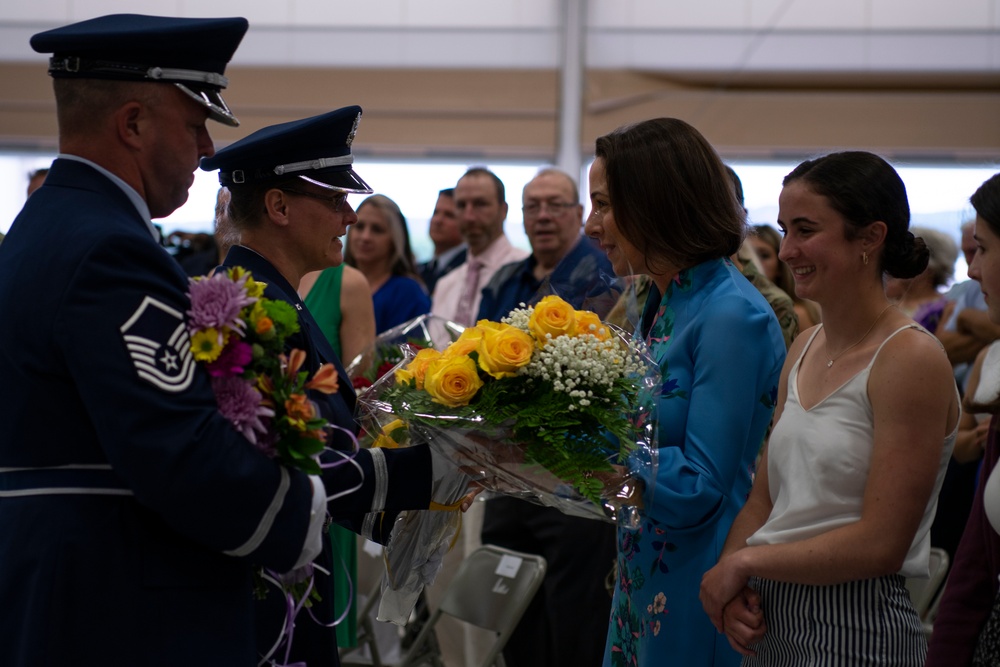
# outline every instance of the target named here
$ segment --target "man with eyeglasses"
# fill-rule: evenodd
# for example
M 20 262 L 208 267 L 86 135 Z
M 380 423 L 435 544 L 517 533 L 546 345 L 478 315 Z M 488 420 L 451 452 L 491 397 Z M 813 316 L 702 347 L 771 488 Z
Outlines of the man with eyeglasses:
M 512 245 L 504 234 L 503 227 L 508 211 L 503 183 L 492 171 L 481 167 L 472 167 L 460 178 L 455 188 L 455 205 L 461 232 L 468 249 L 466 262 L 440 279 L 432 296 L 432 314 L 467 326 L 475 323 L 483 288 L 502 265 L 525 258 L 529 253 Z
M 565 515 L 558 510 L 507 497 L 496 497 L 486 502 L 481 542 L 544 556 L 549 566 L 542 586 L 503 651 L 507 664 L 529 667 L 551 665 L 597 666 L 602 663 L 611 599 L 604 585 L 615 558 L 615 531 L 612 525 L 599 521 Z M 592 310 L 603 318 L 614 305 L 621 291 L 606 254 L 581 234 L 584 215 L 576 183 L 569 175 L 553 167 L 541 170 L 523 189 L 522 198 L 525 230 L 532 248 L 531 256 L 500 268 L 484 289 L 478 317 L 497 320 L 522 303 L 531 304 L 547 294 L 557 294 L 577 308 Z
M 574 307 L 592 310 L 602 317 L 609 311 L 621 290 L 604 252 L 582 235 L 583 207 L 579 202 L 577 185 L 569 175 L 557 169 L 547 168 L 540 171 L 524 188 L 522 193 L 524 228 L 532 249 L 532 254 L 525 259 L 502 266 L 484 287 L 477 318 L 498 319 L 523 302 L 529 304 L 548 294 L 556 294 L 571 303 Z

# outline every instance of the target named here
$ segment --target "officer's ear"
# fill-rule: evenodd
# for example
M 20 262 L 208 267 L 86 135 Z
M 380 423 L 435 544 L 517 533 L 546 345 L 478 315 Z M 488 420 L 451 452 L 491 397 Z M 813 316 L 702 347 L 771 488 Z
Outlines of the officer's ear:
M 285 192 L 276 188 L 272 188 L 265 193 L 264 198 L 264 212 L 270 222 L 282 227 L 289 225 L 288 208 L 288 198 Z
M 147 117 L 146 108 L 141 102 L 133 100 L 122 105 L 114 112 L 113 117 L 115 129 L 119 138 L 124 144 L 133 149 L 138 150 L 142 148 L 142 141 L 144 137 L 145 124 Z

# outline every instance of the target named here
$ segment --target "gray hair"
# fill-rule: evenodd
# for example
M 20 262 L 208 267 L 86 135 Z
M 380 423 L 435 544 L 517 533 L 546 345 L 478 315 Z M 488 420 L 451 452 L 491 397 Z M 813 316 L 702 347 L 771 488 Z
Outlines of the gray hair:
M 954 266 L 957 259 L 959 250 L 956 241 L 949 235 L 934 229 L 919 227 L 912 227 L 911 231 L 914 236 L 922 238 L 930 252 L 928 268 L 932 271 L 935 287 L 947 284 L 952 278 L 954 274 Z
M 530 181 L 526 184 L 522 190 L 522 201 L 524 194 L 524 190 L 536 179 L 543 176 L 553 175 L 561 177 L 569 184 L 572 192 L 573 203 L 580 203 L 579 189 L 576 180 L 567 172 L 559 168 L 551 166 L 547 166 L 541 168 Z

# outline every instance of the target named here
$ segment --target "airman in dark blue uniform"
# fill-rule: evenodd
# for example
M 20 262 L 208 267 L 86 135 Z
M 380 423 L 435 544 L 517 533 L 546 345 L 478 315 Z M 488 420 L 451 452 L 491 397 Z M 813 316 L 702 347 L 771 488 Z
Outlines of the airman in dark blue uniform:
M 265 297 L 284 300 L 297 309 L 302 331 L 287 343 L 306 351 L 310 372 L 329 361 L 338 368 L 340 392 L 315 398 L 325 418 L 349 431 L 357 431 L 353 417 L 355 397 L 349 378 L 321 330 L 297 294 L 296 288 L 303 274 L 343 263 L 343 234 L 358 219 L 347 199 L 349 193 L 367 194 L 373 192 L 353 169 L 351 147 L 361 116 L 361 107 L 353 106 L 305 119 L 265 128 L 219 151 L 215 156 L 202 161 L 203 170 L 219 170 L 220 183 L 231 191 L 227 216 L 241 239 L 228 253 L 223 266 L 241 266 L 251 271 L 255 279 L 266 282 Z M 353 460 L 359 466 L 345 465 L 328 471 L 323 479 L 328 489 L 359 489 L 328 503 L 333 519 L 375 541 L 386 542 L 396 509 L 427 506 L 432 467 L 431 454 L 425 445 L 396 451 L 362 450 Z M 336 638 L 334 630 L 306 619 L 297 623 L 290 657 L 314 667 L 336 664 Z M 258 640 L 262 654 L 273 643 L 284 614 L 284 606 L 269 598 L 261 605 Z M 337 615 L 328 603 L 333 600 L 332 579 L 318 575 L 316 581 L 325 602 L 313 607 L 313 615 L 327 624 Z M 328 542 L 319 561 L 327 570 L 341 566 L 332 560 Z M 343 435 L 332 446 L 342 450 L 350 448 L 350 438 Z M 443 461 L 437 461 L 439 472 L 450 467 Z M 339 454 L 328 455 L 329 462 L 338 460 Z
M 0 666 L 19 667 L 54 665 L 95 666 L 255 665 L 257 661 L 251 575 L 255 563 L 284 573 L 319 554 L 328 494 L 359 487 L 328 506 L 337 518 L 360 527 L 371 510 L 428 506 L 432 464 L 426 450 L 383 459 L 376 474 L 375 456 L 361 454 L 353 482 L 343 466 L 321 480 L 280 466 L 253 447 L 219 414 L 207 373 L 192 360 L 185 322 L 187 279 L 159 243 L 150 219 L 168 215 L 186 200 L 194 169 L 214 150 L 205 125 L 208 118 L 233 125 L 238 123 L 221 98 L 225 67 L 248 27 L 244 19 L 179 19 L 115 14 L 35 35 L 32 47 L 50 54 L 60 128 L 60 154 L 44 184 L 27 202 L 0 248 L 0 539 Z M 415 481 L 405 490 L 386 482 L 401 465 Z

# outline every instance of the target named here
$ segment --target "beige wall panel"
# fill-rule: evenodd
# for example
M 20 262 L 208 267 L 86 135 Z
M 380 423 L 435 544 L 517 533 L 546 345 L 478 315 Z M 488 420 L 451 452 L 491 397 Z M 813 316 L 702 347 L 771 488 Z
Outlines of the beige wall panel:
M 809 153 L 845 148 L 861 148 L 904 157 L 921 157 L 945 159 L 1000 160 L 1000 93 L 949 92 L 753 91 L 724 91 L 712 92 L 674 90 L 638 99 L 635 104 L 585 115 L 584 137 L 595 137 L 622 124 L 659 116 L 672 116 L 684 119 L 699 129 L 723 153 L 736 156 L 768 156 Z
M 861 78 L 852 90 L 850 80 L 839 76 L 829 90 L 807 88 L 799 76 L 782 85 L 781 76 L 772 77 L 766 85 L 714 89 L 706 85 L 687 86 L 638 73 L 590 71 L 583 134 L 584 152 L 593 150 L 593 139 L 620 125 L 658 116 L 673 116 L 687 121 L 704 133 L 721 152 L 731 156 L 763 156 L 798 155 L 844 148 L 863 148 L 903 157 L 1000 161 L 1000 94 L 991 79 L 985 80 L 980 91 L 973 84 L 964 89 L 950 90 L 937 82 L 938 89 L 920 90 L 919 81 L 911 80 L 906 90 L 884 90 Z
M 0 98 L 0 146 L 39 148 L 50 151 L 55 149 L 57 141 L 57 129 L 51 79 L 46 75 L 46 65 L 28 64 L 0 64 L 0 90 L 4 91 Z
M 896 81 L 886 78 L 852 81 L 842 74 L 827 84 L 777 75 L 754 81 L 684 81 L 630 71 L 593 70 L 587 73 L 581 151 L 589 155 L 596 137 L 624 123 L 665 115 L 683 118 L 698 127 L 726 156 L 789 156 L 847 147 L 866 148 L 897 156 L 951 159 L 1000 160 L 1000 92 L 992 79 L 955 86 L 937 79 Z M 558 76 L 553 70 L 357 70 L 258 68 L 232 68 L 226 97 L 244 124 L 235 130 L 214 123 L 211 129 L 217 143 L 226 144 L 264 126 L 316 114 L 354 102 L 366 109 L 356 148 L 363 154 L 422 156 L 464 155 L 467 159 L 512 157 L 551 161 L 556 151 Z M 0 71 L 0 146 L 52 149 L 57 139 L 50 80 L 38 64 L 1 64 Z
M 550 71 L 505 71 L 321 70 L 317 69 L 285 70 L 257 68 L 232 70 L 226 98 L 243 123 L 240 129 L 215 129 L 216 140 L 226 143 L 266 125 L 320 113 L 349 104 L 359 104 L 365 109 L 357 145 L 359 152 L 410 154 L 471 153 L 542 156 L 555 152 L 557 75 Z

